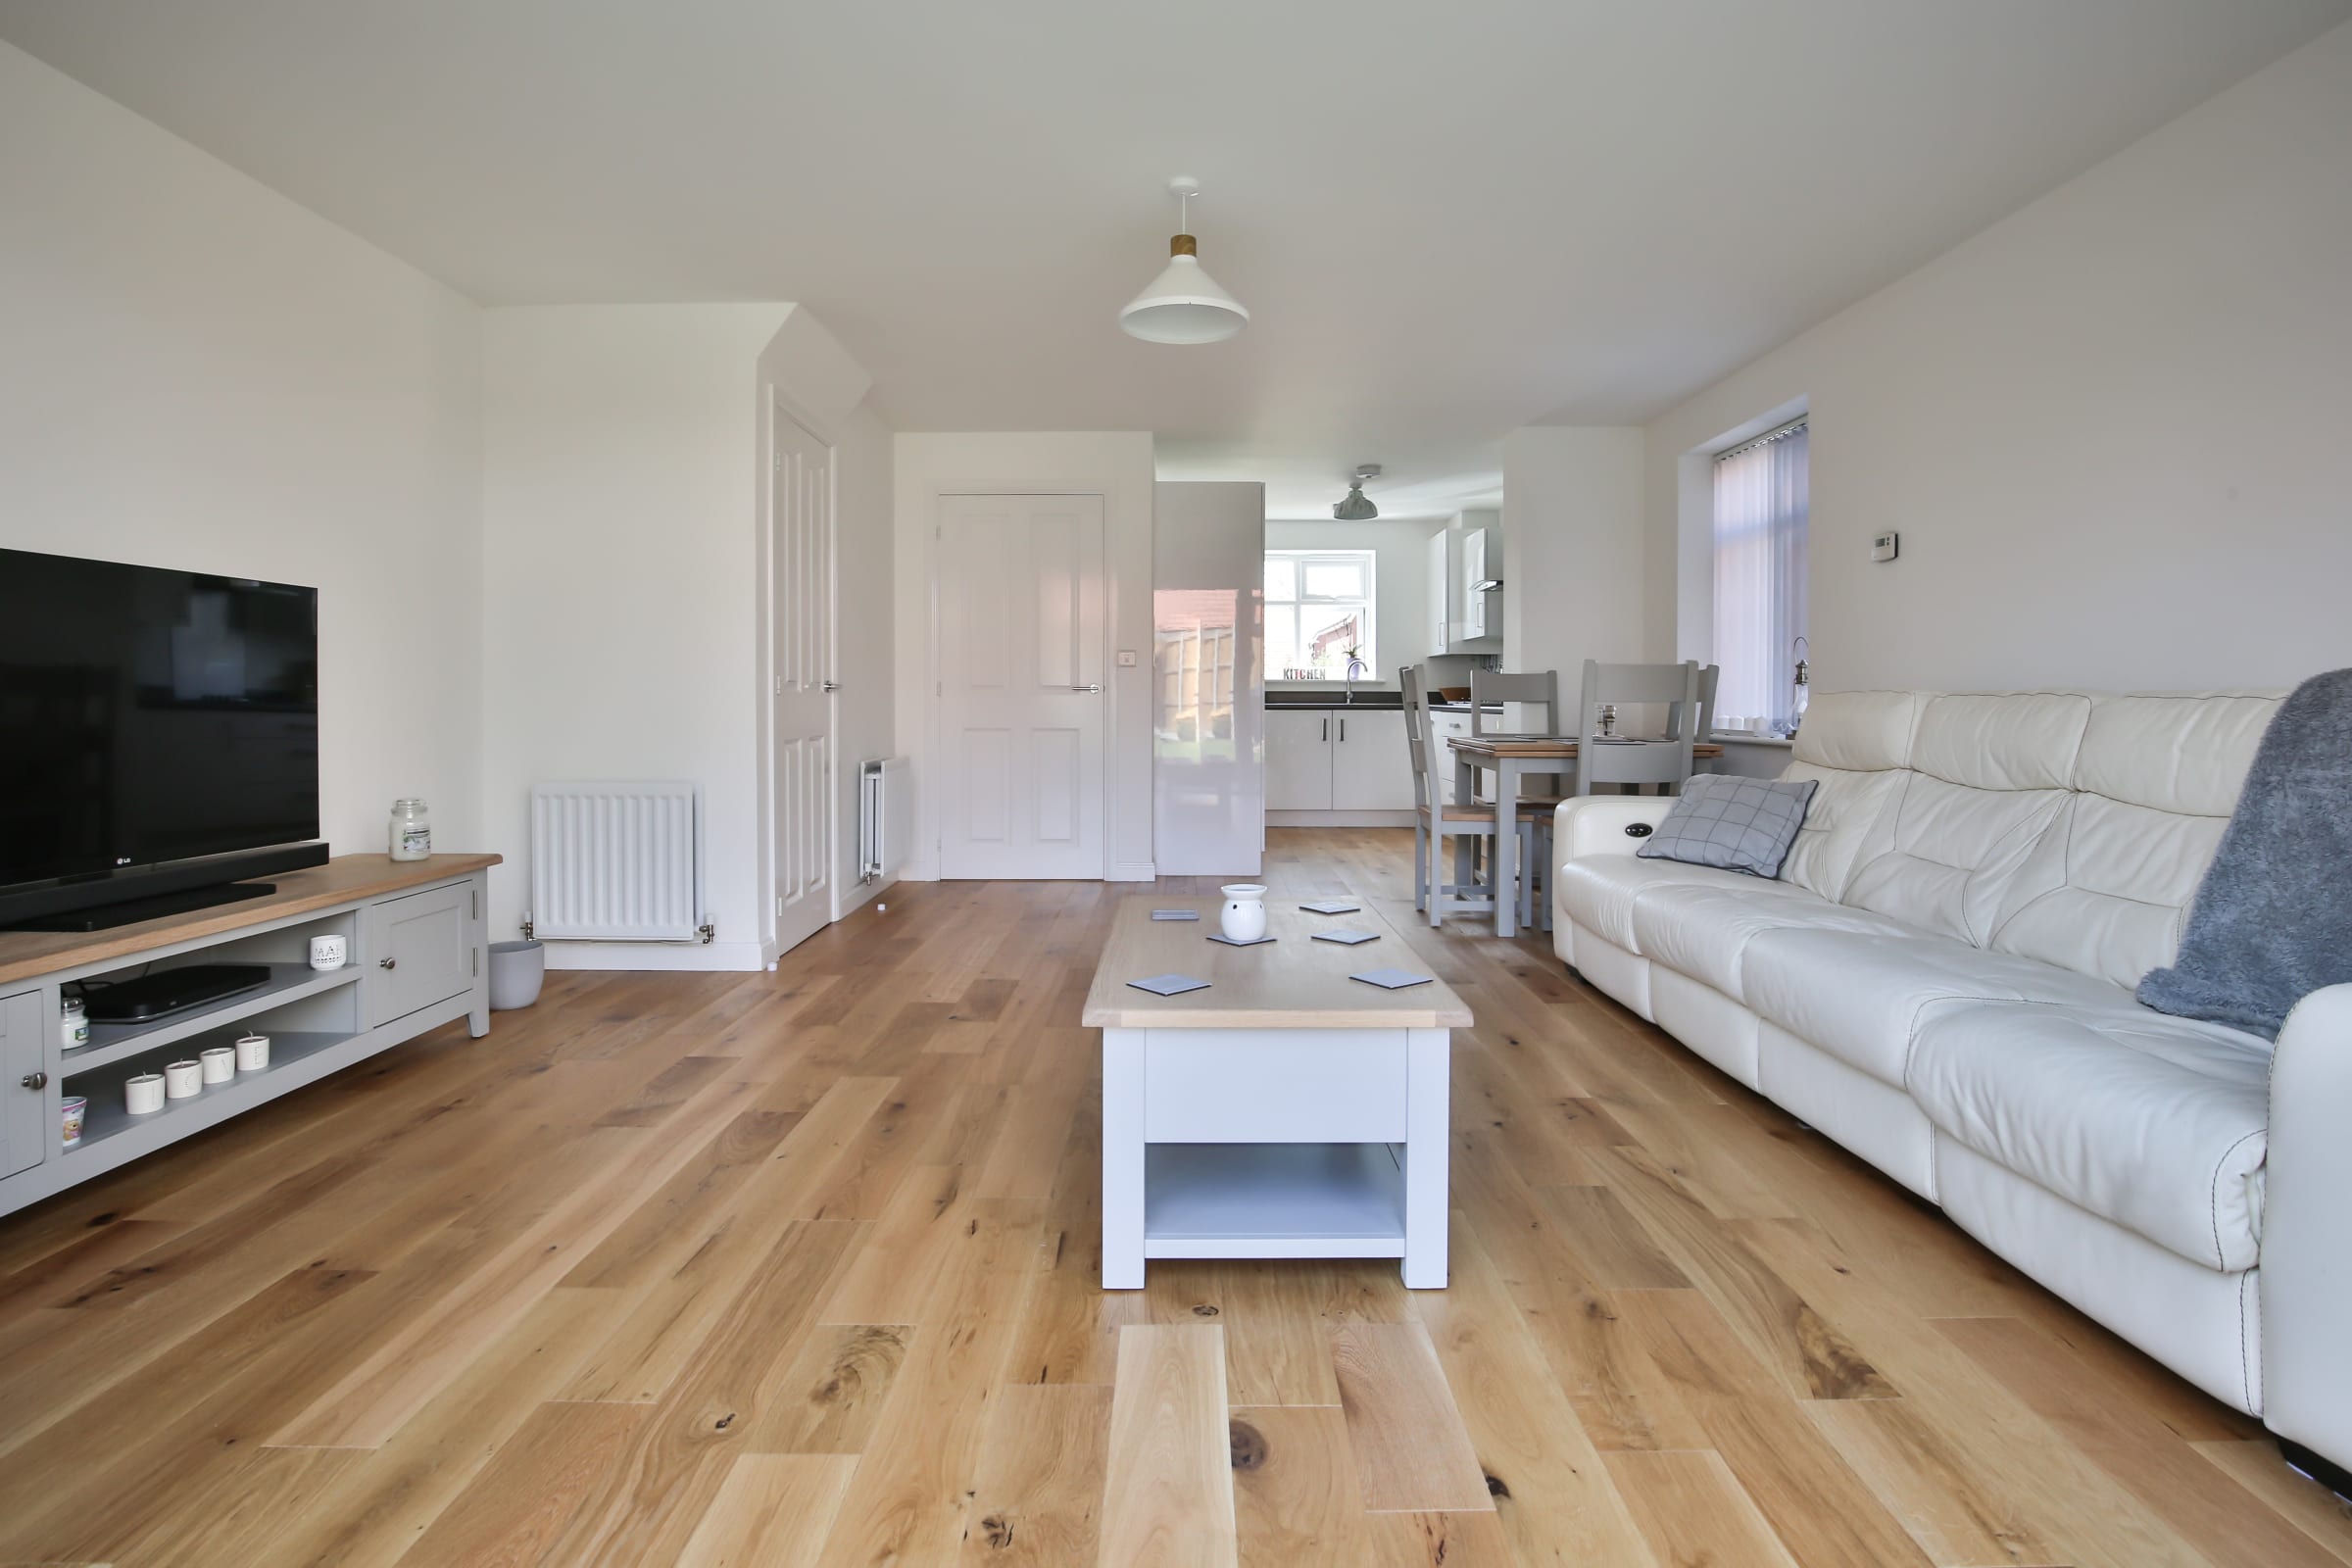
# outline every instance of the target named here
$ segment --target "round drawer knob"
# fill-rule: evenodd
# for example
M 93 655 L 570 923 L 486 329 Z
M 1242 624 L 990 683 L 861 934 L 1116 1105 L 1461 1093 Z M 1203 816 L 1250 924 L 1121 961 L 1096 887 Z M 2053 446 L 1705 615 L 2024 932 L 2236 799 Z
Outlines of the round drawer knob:
M 45 1071 L 36 1071 L 24 1075 L 20 1082 L 24 1089 L 37 1091 L 45 1088 L 48 1082 L 48 1076 Z
M 394 957 L 387 956 L 379 960 L 379 967 L 386 970 L 396 969 L 396 961 Z

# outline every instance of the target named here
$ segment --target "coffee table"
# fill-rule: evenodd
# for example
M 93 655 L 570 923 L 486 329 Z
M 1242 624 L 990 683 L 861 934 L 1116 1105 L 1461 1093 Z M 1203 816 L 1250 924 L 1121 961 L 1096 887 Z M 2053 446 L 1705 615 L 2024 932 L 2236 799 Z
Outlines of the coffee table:
M 1406 1287 L 1433 1290 L 1446 1284 L 1449 1031 L 1473 1022 L 1468 1008 L 1443 980 L 1391 992 L 1348 977 L 1383 967 L 1430 972 L 1400 936 L 1371 908 L 1328 916 L 1301 911 L 1298 897 L 1267 899 L 1271 943 L 1235 949 L 1205 939 L 1218 929 L 1218 898 L 1158 895 L 1122 900 L 1085 1004 L 1082 1023 L 1102 1029 L 1102 1288 L 1142 1289 L 1148 1258 L 1399 1258 Z M 1173 972 L 1210 981 L 1210 988 L 1162 999 L 1126 983 Z M 1351 947 L 1311 940 L 1316 931 L 1373 931 L 1380 939 Z M 1194 908 L 1200 920 L 1153 922 L 1152 909 Z

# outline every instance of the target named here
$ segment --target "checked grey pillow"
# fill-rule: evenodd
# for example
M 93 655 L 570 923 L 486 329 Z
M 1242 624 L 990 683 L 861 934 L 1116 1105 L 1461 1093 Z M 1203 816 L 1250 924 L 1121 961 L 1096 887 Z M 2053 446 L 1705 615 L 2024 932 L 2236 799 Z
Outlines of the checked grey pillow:
M 1777 879 L 1818 785 L 1816 780 L 1779 781 L 1738 776 L 1701 774 L 1690 777 L 1665 818 L 1636 853 L 1640 858 L 1668 859 Z

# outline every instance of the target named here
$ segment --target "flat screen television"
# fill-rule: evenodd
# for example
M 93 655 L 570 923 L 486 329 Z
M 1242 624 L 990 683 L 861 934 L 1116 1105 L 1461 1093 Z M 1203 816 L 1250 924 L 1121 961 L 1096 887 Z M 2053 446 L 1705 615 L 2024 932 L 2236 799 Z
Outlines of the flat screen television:
M 270 892 L 240 879 L 319 862 L 317 592 L 309 587 L 0 549 L 0 923 L 87 930 Z

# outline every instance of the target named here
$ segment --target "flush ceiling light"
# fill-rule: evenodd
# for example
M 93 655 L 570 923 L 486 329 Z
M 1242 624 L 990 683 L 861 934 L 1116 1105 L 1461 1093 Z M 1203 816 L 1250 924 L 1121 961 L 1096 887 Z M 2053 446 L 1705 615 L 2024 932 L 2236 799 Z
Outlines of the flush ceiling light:
M 1119 323 L 1128 334 L 1149 342 L 1185 345 L 1222 341 L 1240 332 L 1250 319 L 1249 311 L 1208 276 L 1198 262 L 1196 238 L 1189 232 L 1179 232 L 1171 238 L 1171 259 L 1163 271 L 1119 313 Z M 1200 192 L 1199 182 L 1187 175 L 1170 179 L 1168 189 L 1180 200 L 1180 228 L 1189 228 L 1189 200 Z
M 1347 496 L 1333 507 L 1333 517 L 1338 520 L 1369 520 L 1377 518 L 1379 514 L 1377 508 L 1363 493 L 1362 487 L 1367 481 L 1378 477 L 1382 471 L 1380 465 L 1359 465 L 1355 470 Z

